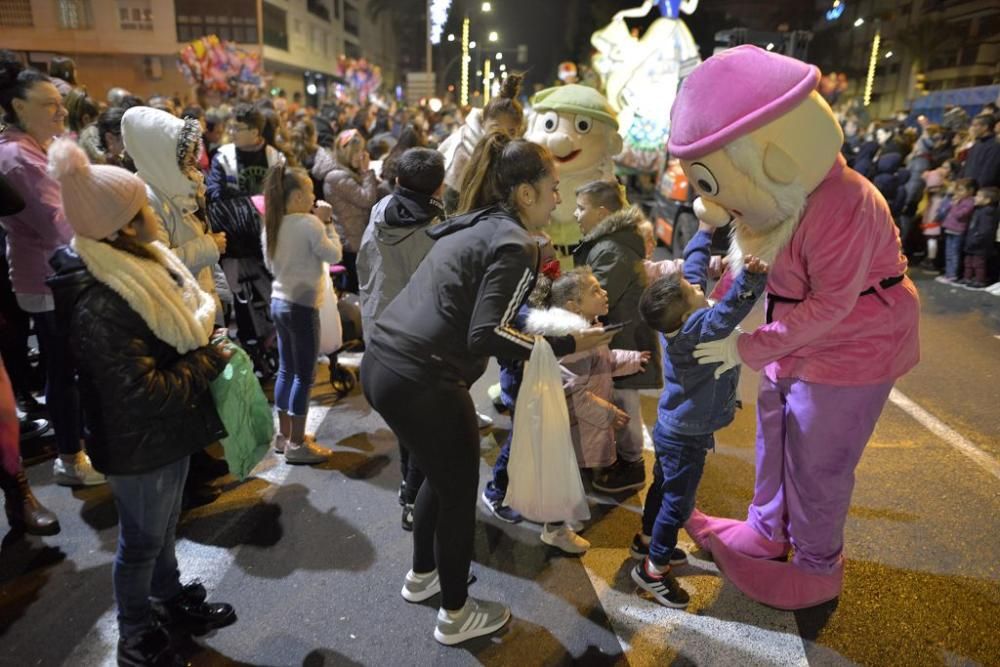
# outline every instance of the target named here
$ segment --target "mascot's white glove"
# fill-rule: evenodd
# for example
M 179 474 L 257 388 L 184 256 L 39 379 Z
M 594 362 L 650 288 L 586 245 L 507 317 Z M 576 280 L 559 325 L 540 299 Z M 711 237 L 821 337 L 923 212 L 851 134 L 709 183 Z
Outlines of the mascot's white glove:
M 732 219 L 732 215 L 724 208 L 715 203 L 698 196 L 693 203 L 693 209 L 697 218 L 701 221 L 716 227 L 722 227 L 729 223 Z
M 737 343 L 742 332 L 738 329 L 724 339 L 699 343 L 692 354 L 697 359 L 699 364 L 720 364 L 714 374 L 717 380 L 724 372 L 741 364 L 742 360 L 739 354 Z

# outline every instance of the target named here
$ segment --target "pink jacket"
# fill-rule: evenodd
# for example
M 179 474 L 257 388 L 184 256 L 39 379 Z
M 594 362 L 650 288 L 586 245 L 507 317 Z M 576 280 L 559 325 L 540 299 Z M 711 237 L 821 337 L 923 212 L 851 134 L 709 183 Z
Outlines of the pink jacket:
M 571 434 L 579 467 L 583 468 L 611 466 L 616 460 L 615 434 L 612 426 L 615 415 L 615 408 L 611 401 L 614 377 L 633 374 L 642 370 L 639 351 L 611 350 L 605 345 L 594 349 L 569 355 L 560 359 L 563 385 L 567 398 Z M 582 317 L 565 310 L 554 308 L 547 310 L 534 310 L 529 313 L 525 331 L 534 334 L 563 335 L 590 327 Z
M 24 210 L 17 214 L 0 218 L 0 222 L 7 231 L 7 253 L 10 277 L 15 294 L 48 295 L 52 292 L 45 283 L 45 278 L 53 273 L 48 261 L 57 248 L 69 243 L 74 233 L 64 217 L 59 183 L 47 174 L 47 156 L 41 146 L 30 136 L 13 127 L 7 127 L 0 135 L 0 172 L 23 197 L 26 203 Z
M 900 251 L 900 239 L 886 202 L 874 186 L 855 171 L 845 168 L 844 157 L 839 157 L 824 180 L 810 195 L 803 216 L 790 242 L 779 253 L 770 272 L 767 285 L 768 294 L 802 300 L 798 303 L 773 303 L 773 321 L 739 338 L 738 347 L 742 361 L 755 370 L 763 369 L 770 379 L 793 377 L 812 382 L 845 386 L 857 386 L 888 382 L 906 373 L 919 361 L 919 297 L 910 278 L 883 290 L 879 281 L 906 274 L 907 261 Z M 876 294 L 859 295 L 873 286 Z

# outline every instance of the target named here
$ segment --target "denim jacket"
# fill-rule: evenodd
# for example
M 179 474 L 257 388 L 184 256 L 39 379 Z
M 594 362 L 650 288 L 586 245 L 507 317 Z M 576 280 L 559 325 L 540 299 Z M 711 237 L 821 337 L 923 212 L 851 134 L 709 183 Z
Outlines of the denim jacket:
M 765 288 L 767 273 L 751 274 L 743 270 L 721 302 L 693 312 L 677 332 L 664 335 L 665 349 L 663 364 L 665 387 L 659 402 L 657 423 L 653 433 L 654 442 L 667 434 L 696 435 L 710 434 L 728 425 L 734 418 L 739 367 L 728 370 L 718 380 L 714 376 L 717 366 L 713 364 L 700 365 L 692 353 L 698 343 L 726 338 L 748 314 Z M 685 251 L 683 276 L 693 285 L 700 285 L 705 291 L 710 253 L 711 233 L 699 231 L 690 241 Z

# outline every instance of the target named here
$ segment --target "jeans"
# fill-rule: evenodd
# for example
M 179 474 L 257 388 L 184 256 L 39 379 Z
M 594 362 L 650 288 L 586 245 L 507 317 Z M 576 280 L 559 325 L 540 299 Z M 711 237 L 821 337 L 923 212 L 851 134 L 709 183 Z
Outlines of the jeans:
M 504 443 L 501 448 L 493 468 L 492 480 L 488 482 L 484 490 L 484 494 L 491 502 L 500 503 L 504 500 L 509 483 L 509 478 L 507 472 L 513 433 L 514 407 L 509 408 L 512 425 Z
M 651 536 L 649 558 L 653 564 L 662 567 L 668 565 L 672 551 L 676 547 L 678 531 L 689 518 L 694 508 L 697 489 L 702 476 L 707 450 L 715 448 L 714 434 L 689 436 L 673 434 L 659 438 L 656 444 L 656 460 L 652 482 L 645 499 L 642 526 L 643 533 Z
M 641 400 L 639 390 L 635 389 L 614 389 L 612 399 L 614 404 L 629 415 L 630 421 L 624 428 L 615 432 L 617 457 L 620 462 L 627 463 L 633 463 L 641 461 L 645 435 L 641 409 Z
M 945 231 L 945 276 L 949 278 L 956 279 L 961 278 L 962 248 L 963 250 L 965 234 L 953 234 Z
M 118 610 L 119 633 L 122 638 L 130 637 L 147 629 L 153 622 L 150 599 L 167 600 L 182 592 L 175 550 L 175 534 L 182 503 L 183 489 L 189 466 L 189 456 L 146 473 L 131 475 L 108 475 L 107 480 L 113 494 L 119 517 L 119 540 L 113 568 L 114 591 Z
M 279 357 L 279 366 L 274 389 L 274 401 L 278 410 L 297 416 L 304 416 L 308 413 L 309 397 L 314 379 L 319 346 L 319 310 L 275 298 L 271 302 L 272 317 L 277 333 Z
M 46 405 L 55 431 L 57 451 L 61 454 L 75 454 L 81 450 L 80 440 L 82 435 L 81 425 L 82 417 L 75 372 L 71 359 L 67 332 L 59 330 L 56 320 L 55 310 L 31 314 L 35 321 L 40 352 L 45 362 L 46 384 L 45 389 Z
M 378 359 L 374 348 L 368 348 L 361 365 L 361 382 L 367 401 L 382 417 L 426 477 L 417 496 L 414 510 L 412 570 L 417 573 L 438 572 L 441 588 L 441 607 L 452 612 L 463 607 L 467 598 L 468 577 L 474 546 L 476 500 L 479 472 L 479 432 L 475 408 L 467 389 L 458 385 L 444 385 L 433 376 L 419 383 L 398 375 Z

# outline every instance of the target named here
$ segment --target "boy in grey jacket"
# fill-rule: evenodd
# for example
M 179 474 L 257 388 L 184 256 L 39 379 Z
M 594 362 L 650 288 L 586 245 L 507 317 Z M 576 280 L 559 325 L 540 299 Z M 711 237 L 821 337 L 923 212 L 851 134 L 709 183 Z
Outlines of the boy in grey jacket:
M 367 345 L 378 316 L 404 288 L 435 241 L 425 231 L 443 218 L 443 205 L 440 200 L 445 176 L 444 159 L 440 152 L 424 148 L 411 148 L 400 156 L 394 193 L 380 200 L 372 210 L 370 221 L 363 235 L 357 259 L 363 335 Z M 400 446 L 402 482 L 399 497 L 403 509 L 402 528 L 411 531 L 413 504 L 423 479 L 422 473 L 409 463 L 407 450 Z

